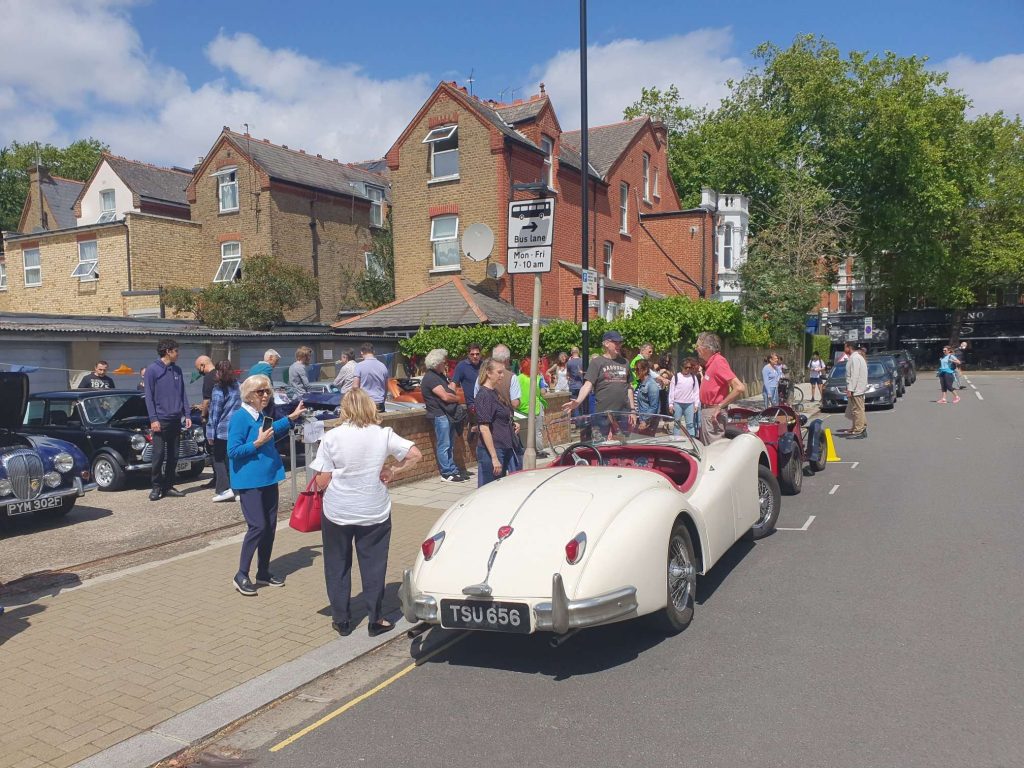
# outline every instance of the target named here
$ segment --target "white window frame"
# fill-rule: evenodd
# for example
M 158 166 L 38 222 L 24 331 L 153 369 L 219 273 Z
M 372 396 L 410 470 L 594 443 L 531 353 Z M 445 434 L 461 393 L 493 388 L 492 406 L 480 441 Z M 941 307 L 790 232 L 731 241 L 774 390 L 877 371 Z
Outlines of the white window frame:
M 629 234 L 628 223 L 628 216 L 629 186 L 627 182 L 620 182 L 620 233 L 623 234 Z
M 241 267 L 241 245 L 239 241 L 226 241 L 221 244 L 221 261 L 213 280 L 214 283 L 225 283 L 234 282 L 238 277 Z M 237 253 L 227 253 L 230 246 L 237 246 Z
M 383 227 L 383 208 L 384 192 L 383 188 L 367 184 L 365 187 L 366 197 L 371 201 L 370 206 L 370 225 L 376 227 Z
M 653 196 L 656 199 L 660 199 L 660 168 L 656 165 L 654 169 Z
M 25 287 L 41 287 L 43 283 L 42 279 L 41 254 L 39 248 L 23 249 L 23 258 L 24 280 Z M 29 254 L 34 254 L 37 264 L 31 267 L 28 264 L 28 260 Z M 30 270 L 38 272 L 38 276 L 35 282 L 30 282 L 29 277 Z
M 70 275 L 73 278 L 78 278 L 80 282 L 91 282 L 99 280 L 98 265 L 98 241 L 94 239 L 78 241 L 78 249 L 79 263 Z M 91 250 L 91 254 L 87 252 Z
M 105 223 L 113 221 L 116 216 L 116 193 L 114 189 L 106 189 L 99 192 L 101 207 L 101 213 L 96 223 Z M 107 207 L 105 203 L 105 197 L 109 193 L 111 206 Z
M 6 291 L 8 288 L 8 284 L 6 264 L 1 262 L 0 263 L 0 291 Z
M 459 163 L 458 124 L 435 128 L 429 131 L 422 143 L 429 145 L 431 182 L 459 179 Z M 435 160 L 437 156 L 449 154 L 455 152 L 456 164 L 455 173 L 439 176 L 435 170 Z M 437 145 L 455 139 L 455 147 L 437 151 Z
M 544 165 L 544 179 L 548 189 L 554 190 L 553 164 L 554 146 L 554 141 L 546 135 L 542 134 L 540 141 L 541 149 L 545 152 Z
M 439 216 L 431 219 L 431 231 L 430 238 L 432 246 L 433 256 L 433 267 L 432 271 L 436 272 L 449 271 L 456 271 L 461 269 L 461 256 L 458 245 L 458 234 L 459 216 L 445 215 L 447 216 Z M 438 254 L 437 247 L 439 243 L 451 243 L 453 241 L 455 245 L 455 253 L 458 260 L 455 264 L 438 264 L 437 258 Z M 435 225 L 440 221 L 454 220 L 454 235 L 441 237 L 435 234 Z
M 604 258 L 603 262 L 604 270 L 604 276 L 609 279 L 612 279 L 613 259 L 613 243 L 609 241 L 604 241 L 603 252 Z
M 384 278 L 384 271 L 383 266 L 377 256 L 373 251 L 364 251 L 364 260 L 366 272 L 376 278 Z
M 227 213 L 239 211 L 239 189 L 237 171 L 237 167 L 224 167 L 211 175 L 217 180 L 217 192 L 219 213 Z M 234 186 L 234 207 L 225 207 L 223 190 L 229 186 Z
M 642 155 L 643 194 L 643 200 L 646 202 L 651 202 L 650 187 L 650 164 L 651 158 L 649 154 L 645 152 Z
M 734 241 L 733 235 L 735 230 L 730 222 L 724 225 L 723 236 L 723 251 L 722 270 L 732 270 Z

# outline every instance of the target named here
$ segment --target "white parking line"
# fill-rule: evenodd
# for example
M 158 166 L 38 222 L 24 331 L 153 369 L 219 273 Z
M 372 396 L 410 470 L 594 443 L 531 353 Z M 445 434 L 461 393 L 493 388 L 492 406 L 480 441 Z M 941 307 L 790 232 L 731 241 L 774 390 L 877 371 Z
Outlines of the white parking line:
M 828 463 L 841 464 L 851 464 L 851 469 L 855 469 L 859 465 L 859 461 L 839 461 L 835 462 L 830 462 Z
M 774 530 L 781 531 L 787 531 L 806 532 L 811 524 L 814 520 L 816 516 L 811 514 L 803 526 L 799 528 L 794 528 L 778 527 Z
M 837 484 L 833 486 L 829 492 L 829 495 L 834 495 L 839 488 L 840 486 Z
M 984 400 L 984 399 L 981 393 L 977 391 L 975 391 L 975 394 L 979 400 Z
M 972 383 L 971 382 L 970 386 L 973 390 L 977 390 L 977 387 Z

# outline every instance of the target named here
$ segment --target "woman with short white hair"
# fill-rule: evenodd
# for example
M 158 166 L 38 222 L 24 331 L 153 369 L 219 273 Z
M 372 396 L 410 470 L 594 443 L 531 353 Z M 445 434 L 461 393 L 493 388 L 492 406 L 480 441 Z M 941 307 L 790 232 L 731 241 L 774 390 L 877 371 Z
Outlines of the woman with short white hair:
M 242 543 L 239 569 L 232 581 L 236 589 L 243 596 L 257 595 L 256 588 L 249 578 L 252 556 L 257 555 L 256 585 L 283 587 L 284 581 L 270 573 L 269 568 L 276 528 L 279 497 L 278 485 L 285 477 L 283 463 L 274 441 L 287 433 L 290 427 L 306 410 L 301 400 L 292 413 L 275 421 L 263 413 L 271 400 L 273 392 L 270 379 L 261 373 L 245 378 L 240 387 L 242 404 L 231 417 L 228 429 L 228 452 L 232 488 L 239 495 L 242 509 L 248 528 Z

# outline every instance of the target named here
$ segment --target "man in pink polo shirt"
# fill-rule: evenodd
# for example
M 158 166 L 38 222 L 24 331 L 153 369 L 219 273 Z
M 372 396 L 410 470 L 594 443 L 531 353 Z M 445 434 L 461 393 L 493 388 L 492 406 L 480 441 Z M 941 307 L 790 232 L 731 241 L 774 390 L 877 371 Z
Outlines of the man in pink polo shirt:
M 721 341 L 715 333 L 705 332 L 698 335 L 695 349 L 704 366 L 704 374 L 700 388 L 700 406 L 701 440 L 707 445 L 725 436 L 724 416 L 720 418 L 720 412 L 728 405 L 746 394 L 746 388 L 742 381 L 734 374 L 728 362 L 721 353 Z

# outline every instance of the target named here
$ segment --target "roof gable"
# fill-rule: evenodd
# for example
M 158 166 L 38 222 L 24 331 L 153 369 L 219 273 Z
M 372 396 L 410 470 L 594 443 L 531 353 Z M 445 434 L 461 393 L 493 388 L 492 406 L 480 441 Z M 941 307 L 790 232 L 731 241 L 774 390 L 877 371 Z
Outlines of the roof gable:
M 361 315 L 334 323 L 334 327 L 348 331 L 382 328 L 411 330 L 438 325 L 461 326 L 483 324 L 529 323 L 529 318 L 510 304 L 487 295 L 468 285 L 460 277 L 452 277 L 405 299 L 395 301 Z
M 46 173 L 41 173 L 39 183 L 39 187 L 45 200 L 47 212 L 54 217 L 56 226 L 52 226 L 48 229 L 64 229 L 76 227 L 77 222 L 74 210 L 75 204 L 81 192 L 85 187 L 85 183 L 53 176 Z M 29 202 L 26 197 L 26 207 L 23 211 L 23 217 L 27 211 Z M 33 231 L 45 231 L 38 227 Z M 39 201 L 32 201 L 33 206 Z M 30 187 L 30 196 L 32 191 Z
M 589 142 L 589 160 L 592 165 L 606 180 L 611 170 L 645 125 L 650 122 L 650 117 L 644 116 L 628 121 L 590 128 L 588 132 Z M 581 149 L 581 131 L 564 132 L 561 137 L 562 142 L 578 154 Z
M 192 172 L 161 167 L 108 154 L 104 154 L 101 161 L 106 160 L 108 165 L 134 194 L 139 195 L 139 198 L 171 203 L 184 206 L 188 204 L 185 191 L 192 178 Z

